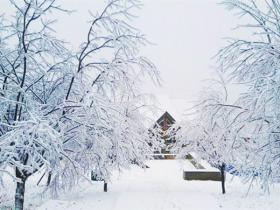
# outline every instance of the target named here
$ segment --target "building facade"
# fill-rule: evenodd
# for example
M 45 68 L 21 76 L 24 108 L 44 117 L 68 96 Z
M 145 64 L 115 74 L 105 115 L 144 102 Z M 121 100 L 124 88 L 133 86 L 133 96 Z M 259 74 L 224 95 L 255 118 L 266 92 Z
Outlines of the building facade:
M 173 146 L 176 141 L 174 134 L 175 134 L 175 128 L 171 128 L 175 123 L 176 122 L 174 118 L 166 111 L 156 122 L 156 126 L 160 126 L 160 134 L 163 145 L 161 149 L 161 151 L 156 151 L 155 153 L 159 154 L 158 157 L 159 158 L 170 159 L 174 159 L 175 158 L 175 154 L 172 154 L 170 151 L 171 147 Z

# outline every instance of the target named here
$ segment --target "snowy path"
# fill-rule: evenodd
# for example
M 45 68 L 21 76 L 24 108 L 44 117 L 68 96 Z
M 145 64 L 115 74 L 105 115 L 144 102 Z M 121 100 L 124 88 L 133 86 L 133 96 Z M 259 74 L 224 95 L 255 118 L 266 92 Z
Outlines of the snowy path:
M 259 209 L 263 210 L 267 209 L 274 210 L 280 210 L 280 201 L 277 201 L 277 195 L 274 197 L 261 196 L 255 192 L 245 198 L 244 197 L 247 187 L 242 186 L 237 180 L 228 184 L 228 189 L 229 193 L 225 196 L 220 195 L 220 182 L 187 182 L 182 179 L 182 174 L 183 168 L 191 170 L 195 168 L 187 161 L 165 160 L 157 160 L 147 163 L 151 167 L 145 171 L 137 168 L 124 172 L 120 177 L 114 177 L 113 184 L 109 184 L 109 192 L 105 193 L 102 192 L 102 183 L 92 185 L 86 184 L 74 192 L 70 193 L 59 200 L 51 200 L 36 209 L 41 210 L 60 210 L 64 209 L 75 210 L 163 210 L 170 210 L 174 209 L 179 210 L 208 210 L 225 209 L 229 210 L 244 209 Z

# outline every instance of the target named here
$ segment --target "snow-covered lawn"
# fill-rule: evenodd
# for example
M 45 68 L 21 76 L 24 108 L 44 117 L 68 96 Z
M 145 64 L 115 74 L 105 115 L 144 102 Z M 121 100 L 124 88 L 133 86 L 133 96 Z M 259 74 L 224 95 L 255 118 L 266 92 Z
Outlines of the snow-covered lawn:
M 226 184 L 227 192 L 226 196 L 221 194 L 221 189 L 220 182 L 204 181 L 185 181 L 182 177 L 183 170 L 196 170 L 188 160 L 154 160 L 146 163 L 150 168 L 144 170 L 134 166 L 129 170 L 125 170 L 121 174 L 115 173 L 110 184 L 107 194 L 103 192 L 103 183 L 99 182 L 84 182 L 72 191 L 66 193 L 55 199 L 49 200 L 40 196 L 41 188 L 36 186 L 39 177 L 32 177 L 27 183 L 25 208 L 29 210 L 113 210 L 203 210 L 219 210 L 223 209 L 228 210 L 245 210 L 249 209 L 258 210 L 280 210 L 280 186 L 276 185 L 271 191 L 270 195 L 264 195 L 256 185 L 246 197 L 248 186 L 244 184 L 236 177 L 232 180 L 231 176 L 227 175 L 227 180 Z M 0 191 L 0 200 L 3 195 L 7 201 L 5 205 L 11 205 L 13 202 L 14 184 L 10 179 L 10 184 L 6 186 L 5 192 Z M 0 208 L 3 209 L 3 202 Z
M 243 184 L 236 178 L 231 181 L 229 175 L 227 182 L 227 194 L 222 196 L 221 191 L 220 182 L 204 181 L 184 181 L 182 178 L 182 169 L 194 170 L 193 166 L 186 160 L 182 161 L 174 160 L 154 160 L 147 163 L 150 168 L 144 171 L 136 167 L 126 171 L 120 175 L 115 175 L 109 187 L 109 192 L 105 193 L 101 192 L 103 188 L 102 183 L 93 183 L 95 184 L 84 183 L 75 190 L 55 200 L 50 200 L 42 204 L 37 210 L 60 210 L 64 209 L 73 210 L 165 210 L 175 209 L 178 210 L 182 209 L 197 210 L 219 210 L 223 209 L 232 210 L 242 209 L 271 210 L 280 210 L 279 186 L 275 186 L 271 191 L 271 196 L 264 195 L 255 187 L 250 191 L 249 195 L 245 196 L 249 186 Z

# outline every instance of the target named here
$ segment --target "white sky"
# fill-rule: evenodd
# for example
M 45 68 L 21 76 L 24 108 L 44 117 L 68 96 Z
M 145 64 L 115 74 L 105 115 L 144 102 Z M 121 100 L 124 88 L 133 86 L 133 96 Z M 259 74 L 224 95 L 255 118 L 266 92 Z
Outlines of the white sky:
M 218 4 L 219 0 L 143 0 L 144 4 L 143 9 L 136 15 L 140 16 L 135 20 L 135 25 L 142 30 L 149 40 L 156 44 L 143 49 L 142 54 L 152 60 L 160 71 L 163 80 L 161 88 L 148 83 L 144 85 L 144 92 L 155 94 L 160 104 L 162 111 L 168 110 L 177 120 L 181 120 L 184 110 L 189 107 L 196 98 L 203 86 L 204 80 L 209 78 L 213 73 L 213 69 L 215 62 L 212 58 L 222 46 L 226 44 L 224 37 L 234 37 L 237 32 L 232 30 L 237 24 L 237 18 L 231 12 L 226 10 L 223 6 Z M 60 36 L 77 45 L 84 39 L 88 27 L 87 22 L 89 19 L 89 10 L 95 12 L 105 0 L 59 0 L 60 4 L 67 9 L 76 10 L 71 16 L 63 15 L 59 16 L 59 21 L 56 26 L 57 31 Z M 0 13 L 8 12 L 8 0 L 1 0 Z

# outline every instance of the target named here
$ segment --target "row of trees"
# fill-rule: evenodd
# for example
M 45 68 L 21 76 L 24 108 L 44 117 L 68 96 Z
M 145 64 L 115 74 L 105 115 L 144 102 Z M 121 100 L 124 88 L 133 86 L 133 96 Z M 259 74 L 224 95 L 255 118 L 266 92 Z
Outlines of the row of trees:
M 6 172 L 13 176 L 16 180 L 17 184 L 15 196 L 15 209 L 23 209 L 25 186 L 26 180 L 32 175 L 39 171 L 47 177 L 47 186 L 55 192 L 61 189 L 67 189 L 77 183 L 81 177 L 89 176 L 91 170 L 98 177 L 107 181 L 110 177 L 112 170 L 128 167 L 132 162 L 142 166 L 146 158 L 145 154 L 150 154 L 152 149 L 149 145 L 153 140 L 149 135 L 145 125 L 146 119 L 141 113 L 141 108 L 149 106 L 145 95 L 140 94 L 139 89 L 143 81 L 143 76 L 148 75 L 153 81 L 158 82 L 159 74 L 152 62 L 146 58 L 139 55 L 139 47 L 145 45 L 147 41 L 140 31 L 131 25 L 131 20 L 134 16 L 132 11 L 141 7 L 141 2 L 137 0 L 108 0 L 102 11 L 92 15 L 88 31 L 78 50 L 72 51 L 65 42 L 56 38 L 52 25 L 56 21 L 51 19 L 53 12 L 70 13 L 58 5 L 56 0 L 9 0 L 15 11 L 13 19 L 6 20 L 4 16 L 0 17 L 0 143 L 0 176 Z M 14 174 L 9 173 L 12 167 Z
M 203 158 L 207 160 L 214 166 L 218 168 L 223 172 L 228 166 L 233 166 L 235 171 L 242 176 L 248 181 L 252 181 L 256 180 L 260 181 L 265 190 L 269 190 L 269 185 L 280 181 L 279 171 L 280 161 L 280 74 L 279 49 L 280 33 L 280 4 L 279 0 L 260 1 L 248 0 L 244 1 L 234 0 L 225 0 L 222 2 L 228 9 L 237 11 L 240 16 L 249 17 L 249 23 L 241 26 L 252 31 L 253 35 L 245 39 L 231 39 L 229 45 L 222 49 L 217 56 L 218 60 L 218 71 L 219 79 L 214 82 L 201 96 L 197 105 L 192 111 L 193 113 L 192 120 L 186 124 L 181 126 L 182 128 L 178 133 L 179 141 L 177 145 L 183 155 L 191 151 L 195 151 Z M 241 92 L 235 100 L 231 96 L 232 91 L 228 91 L 228 84 Z

